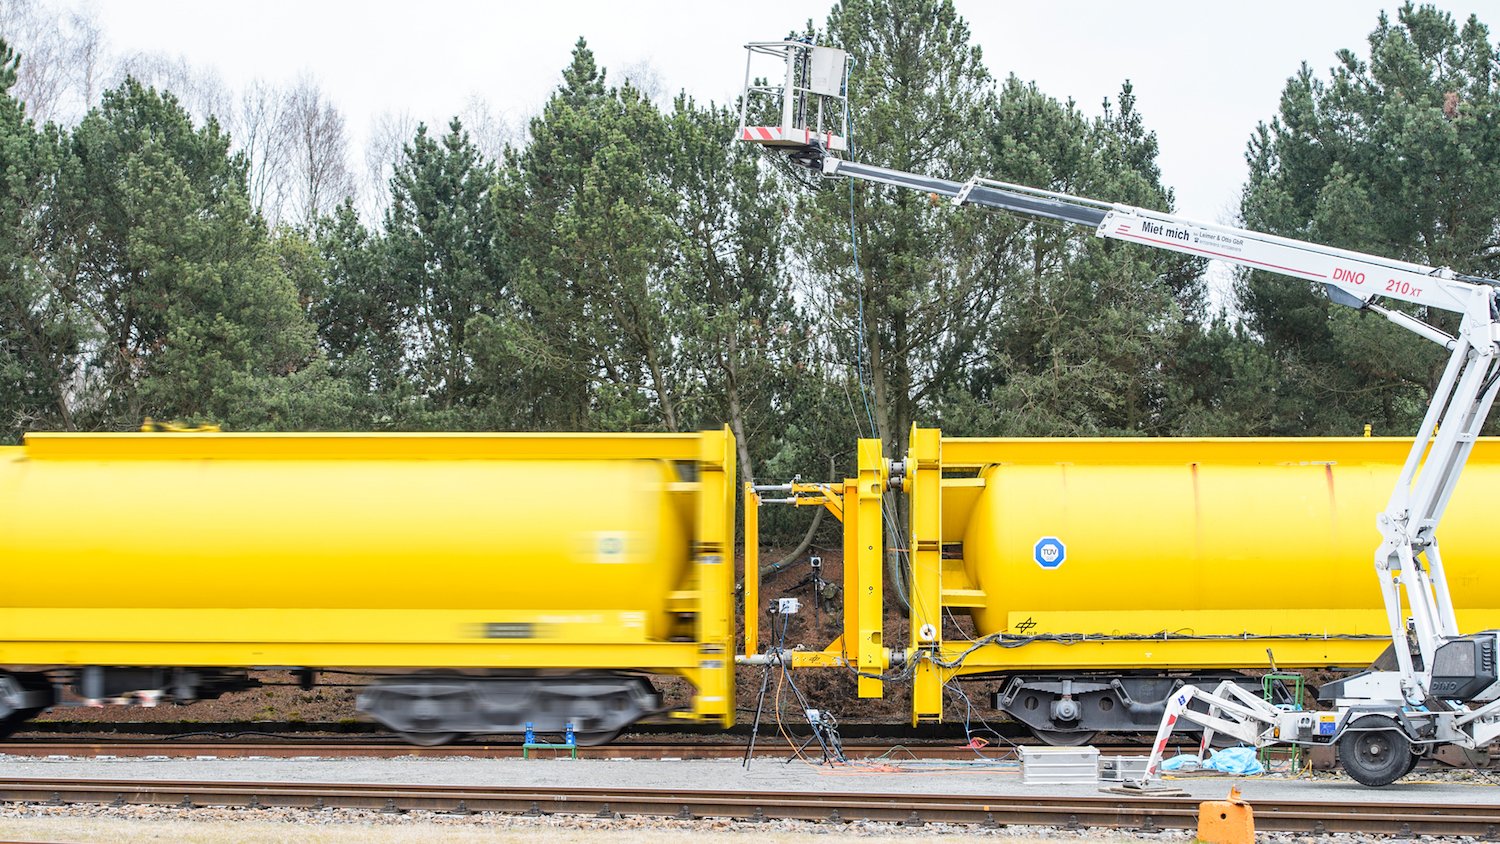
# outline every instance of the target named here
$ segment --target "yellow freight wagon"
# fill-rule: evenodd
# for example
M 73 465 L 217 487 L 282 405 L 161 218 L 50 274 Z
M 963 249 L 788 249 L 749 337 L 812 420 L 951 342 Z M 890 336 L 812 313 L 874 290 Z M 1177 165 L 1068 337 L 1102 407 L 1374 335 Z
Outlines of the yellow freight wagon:
M 860 475 L 837 486 L 797 484 L 798 503 L 828 506 L 844 520 L 846 620 L 843 636 L 824 652 L 797 655 L 800 666 L 857 665 L 861 696 L 880 696 L 886 681 L 912 682 L 913 722 L 941 720 L 945 685 L 960 678 L 1001 680 L 992 703 L 1053 743 L 1086 742 L 1096 730 L 1155 730 L 1170 692 L 1187 682 L 1209 685 L 1245 670 L 1366 667 L 1391 641 L 1373 560 L 1381 539 L 1376 527 L 1411 443 L 1399 438 L 1258 439 L 980 439 L 943 437 L 938 429 L 915 428 L 903 460 L 887 460 L 874 439 L 861 441 Z M 1439 531 L 1461 629 L 1500 629 L 1500 579 L 1492 575 L 1493 521 L 1486 507 L 1500 492 L 1500 440 L 1479 441 Z M 880 497 L 889 488 L 910 499 L 901 557 L 911 610 L 908 638 L 901 648 L 881 642 L 884 569 Z M 972 635 L 959 634 L 958 618 L 972 619 Z M 759 498 L 747 492 L 747 519 Z
M 541 732 L 560 732 L 569 722 L 584 740 L 603 739 L 661 705 L 644 672 L 681 675 L 697 689 L 688 717 L 730 725 L 732 716 L 734 441 L 727 430 L 687 434 L 32 434 L 21 447 L 0 448 L 0 556 L 8 575 L 0 601 L 0 715 L 9 729 L 53 699 L 44 672 L 64 676 L 85 699 L 147 695 L 188 700 L 242 684 L 242 668 L 369 669 L 387 674 L 359 697 L 362 710 L 416 740 L 433 743 L 463 732 L 519 731 L 528 720 Z

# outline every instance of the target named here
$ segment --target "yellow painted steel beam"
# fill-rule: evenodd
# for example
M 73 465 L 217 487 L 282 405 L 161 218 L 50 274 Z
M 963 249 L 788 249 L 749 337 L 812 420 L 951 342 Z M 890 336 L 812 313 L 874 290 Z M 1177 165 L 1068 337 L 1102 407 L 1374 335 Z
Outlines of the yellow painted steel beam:
M 758 517 L 760 501 L 752 482 L 745 482 L 744 487 L 744 593 L 743 613 L 744 633 L 744 653 L 748 657 L 759 653 L 758 637 L 759 613 L 759 591 L 760 583 Z
M 24 450 L 27 460 L 108 460 L 113 461 L 207 459 L 246 460 L 440 460 L 528 459 L 549 460 L 648 459 L 691 461 L 700 459 L 703 436 L 719 436 L 721 431 L 698 434 L 454 433 L 223 433 L 177 434 L 115 433 L 32 433 L 25 436 Z
M 695 713 L 707 720 L 716 720 L 726 728 L 734 723 L 734 659 L 735 632 L 733 551 L 735 544 L 735 501 L 736 457 L 734 437 L 727 427 L 717 431 L 704 431 L 695 438 L 699 445 L 698 466 L 700 493 L 698 497 L 694 559 L 702 602 L 697 615 L 697 641 L 700 653 L 698 693 L 694 701 Z
M 323 643 L 255 642 L 219 643 L 191 641 L 127 642 L 81 639 L 65 643 L 37 642 L 0 642 L 0 663 L 9 666 L 61 666 L 95 664 L 121 666 L 188 666 L 241 668 L 274 667 L 419 669 L 423 668 L 608 669 L 631 669 L 687 675 L 700 670 L 701 655 L 695 643 L 532 643 L 512 645 L 478 642 L 470 644 L 438 643 Z
M 941 537 L 942 515 L 941 480 L 943 460 L 943 444 L 940 430 L 913 426 L 906 458 L 903 488 L 909 500 L 909 556 L 911 571 L 909 642 L 911 646 L 907 658 L 913 661 L 912 724 L 940 721 L 942 712 L 942 680 L 935 664 L 915 658 L 917 652 L 934 652 L 942 649 L 942 568 Z
M 1389 638 L 1389 624 L 1382 608 L 1351 609 L 1328 606 L 1290 612 L 1282 608 L 1246 607 L 1227 609 L 1209 609 L 1189 606 L 1169 611 L 1121 607 L 1114 609 L 1061 610 L 1014 607 L 1007 612 L 1006 629 L 1044 635 L 1063 634 L 1102 638 L 1127 632 L 1160 640 L 1190 639 L 1207 635 L 1245 637 L 1293 637 L 1324 638 L 1336 636 L 1359 635 Z M 1500 622 L 1496 612 L 1464 610 L 1457 614 L 1466 629 L 1490 629 Z
M 843 636 L 839 636 L 822 651 L 791 651 L 791 666 L 796 669 L 819 668 L 849 668 L 854 661 L 845 649 Z
M 1127 466 L 1144 463 L 1213 462 L 1234 465 L 1320 461 L 1362 462 L 1370 458 L 1372 443 L 1385 443 L 1404 455 L 1410 444 L 1410 439 L 1353 437 L 1327 438 L 970 438 L 944 437 L 942 441 L 944 467 L 949 470 L 970 469 L 991 464 L 1060 462 L 1078 464 Z M 1500 438 L 1482 438 L 1480 442 L 1500 442 Z
M 862 573 L 860 563 L 858 521 L 859 517 L 858 498 L 858 479 L 845 479 L 842 500 L 849 505 L 842 520 L 843 534 L 843 588 L 844 606 L 842 631 L 839 637 L 849 658 L 857 664 L 861 649 L 859 596 L 863 593 L 860 586 Z
M 859 439 L 858 444 L 858 477 L 853 485 L 853 508 L 849 492 L 844 497 L 846 550 L 845 561 L 846 573 L 852 566 L 857 572 L 855 591 L 845 593 L 846 613 L 852 601 L 856 613 L 855 658 L 861 674 L 857 681 L 858 695 L 863 698 L 883 696 L 883 682 L 876 675 L 882 674 L 890 662 L 883 641 L 883 542 L 882 497 L 888 485 L 888 466 L 878 439 Z
M 1242 670 L 1270 669 L 1267 648 L 1273 651 L 1278 669 L 1364 668 L 1389 644 L 1389 636 L 1366 639 L 1281 639 L 1259 638 L 1204 640 L 1175 639 L 1167 640 L 1091 641 L 1071 644 L 1053 641 L 1037 641 L 1015 647 L 983 646 L 964 659 L 960 667 L 942 670 L 943 677 L 991 673 L 1058 671 L 1185 670 L 1189 669 Z M 963 642 L 949 642 L 943 657 L 952 661 L 962 652 Z
M 840 491 L 836 491 L 833 484 L 793 483 L 791 491 L 795 506 L 801 507 L 806 506 L 823 507 L 839 520 L 843 521 L 842 500 L 842 495 Z
M 0 608 L 0 642 L 55 643 L 61 652 L 75 641 L 154 642 L 178 641 L 233 646 L 249 641 L 301 644 L 478 644 L 498 648 L 526 648 L 540 645 L 606 642 L 622 644 L 649 644 L 655 641 L 647 629 L 647 613 L 637 609 L 585 609 L 561 607 L 530 609 L 401 609 L 181 607 L 13 607 Z

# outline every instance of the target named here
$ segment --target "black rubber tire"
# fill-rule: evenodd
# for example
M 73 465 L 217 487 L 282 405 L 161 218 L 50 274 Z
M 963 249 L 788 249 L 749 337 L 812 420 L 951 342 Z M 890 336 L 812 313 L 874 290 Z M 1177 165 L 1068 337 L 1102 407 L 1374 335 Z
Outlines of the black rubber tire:
M 1387 716 L 1366 715 L 1353 721 L 1338 743 L 1338 756 L 1342 767 L 1351 778 L 1365 786 L 1378 787 L 1388 785 L 1406 775 L 1414 766 L 1409 740 L 1396 722 Z
M 1409 774 L 1421 763 L 1422 758 L 1419 754 L 1412 753 L 1410 762 L 1409 762 L 1403 775 Z
M 1074 731 L 1068 731 L 1046 730 L 1038 728 L 1030 728 L 1031 733 L 1046 745 L 1057 747 L 1073 747 L 1087 745 L 1096 737 L 1097 731 L 1088 730 Z

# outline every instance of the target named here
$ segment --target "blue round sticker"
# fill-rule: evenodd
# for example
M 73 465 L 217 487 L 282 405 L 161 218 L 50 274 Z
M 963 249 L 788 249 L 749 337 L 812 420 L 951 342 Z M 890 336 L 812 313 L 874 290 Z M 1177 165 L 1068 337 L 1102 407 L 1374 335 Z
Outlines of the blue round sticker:
M 1056 537 L 1048 536 L 1038 540 L 1034 547 L 1034 558 L 1038 565 L 1046 569 L 1055 569 L 1065 561 L 1066 551 L 1064 544 Z

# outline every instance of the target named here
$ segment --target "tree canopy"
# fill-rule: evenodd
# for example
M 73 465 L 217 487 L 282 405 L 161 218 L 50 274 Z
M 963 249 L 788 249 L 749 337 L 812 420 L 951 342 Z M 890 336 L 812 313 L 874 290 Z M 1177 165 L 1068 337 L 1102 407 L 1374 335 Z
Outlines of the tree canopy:
M 1091 237 L 1091 232 L 937 202 L 920 193 L 853 182 L 791 179 L 763 150 L 733 142 L 738 105 L 661 96 L 608 73 L 581 38 L 561 66 L 561 81 L 521 135 L 503 144 L 483 115 L 402 129 L 382 165 L 384 202 L 375 213 L 356 204 L 337 112 L 310 80 L 298 85 L 300 110 L 173 90 L 171 68 L 142 64 L 68 125 L 33 120 L 14 89 L 27 59 L 0 40 L 0 406 L 9 441 L 31 430 L 127 430 L 149 415 L 244 429 L 412 429 L 683 430 L 731 425 L 746 477 L 825 476 L 830 458 L 846 464 L 856 435 L 879 436 L 897 454 L 914 422 L 972 435 L 1352 434 L 1367 422 L 1392 435 L 1413 431 L 1441 365 L 1441 352 L 1381 321 L 1330 307 L 1319 289 L 1283 278 L 1244 272 L 1215 296 L 1200 261 Z M 1492 277 L 1500 273 L 1500 104 L 1496 47 L 1483 23 L 1410 4 L 1377 21 L 1366 46 L 1339 50 L 1328 75 L 1293 67 L 1277 111 L 1250 134 L 1241 214 L 1247 227 Z M 1170 212 L 1175 197 L 1157 165 L 1158 142 L 1127 78 L 1108 101 L 1087 108 L 990 65 L 950 0 L 844 0 L 798 34 L 849 50 L 854 159 L 953 179 L 975 174 Z M 276 148 L 272 128 L 301 115 L 304 142 L 294 150 Z M 1413 310 L 1442 325 L 1449 316 Z
M 1246 156 L 1251 169 L 1241 208 L 1247 227 L 1462 272 L 1494 277 L 1500 274 L 1500 83 L 1490 31 L 1474 16 L 1461 26 L 1445 11 L 1406 3 L 1392 21 L 1383 14 L 1369 38 L 1367 56 L 1343 48 L 1327 81 L 1304 64 L 1286 84 L 1277 116 L 1256 128 Z M 1254 428 L 1282 434 L 1351 434 L 1368 422 L 1384 433 L 1414 432 L 1446 358 L 1441 349 L 1387 322 L 1331 306 L 1320 290 L 1264 273 L 1242 274 L 1237 286 L 1246 325 L 1277 365 L 1261 374 L 1266 403 L 1243 409 Z M 1425 319 L 1451 328 L 1449 315 L 1412 309 Z

